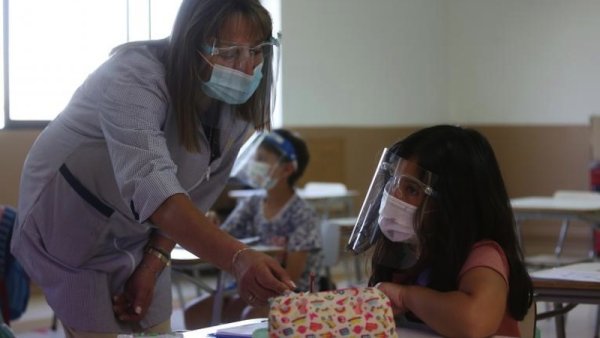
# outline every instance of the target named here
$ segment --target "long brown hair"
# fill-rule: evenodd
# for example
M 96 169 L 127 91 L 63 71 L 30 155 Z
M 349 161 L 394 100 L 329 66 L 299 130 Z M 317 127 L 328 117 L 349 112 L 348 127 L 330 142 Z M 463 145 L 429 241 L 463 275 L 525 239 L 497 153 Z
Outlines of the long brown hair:
M 256 36 L 266 41 L 272 36 L 272 22 L 268 11 L 262 6 L 258 0 L 184 0 L 178 12 L 170 38 L 166 61 L 166 80 L 173 106 L 177 119 L 180 143 L 190 151 L 200 151 L 198 140 L 199 125 L 205 112 L 199 107 L 208 107 L 211 103 L 220 104 L 214 102 L 202 92 L 199 75 L 211 67 L 199 57 L 197 51 L 201 49 L 201 44 L 211 39 L 219 36 L 219 31 L 227 20 L 236 15 L 241 15 L 252 24 Z M 263 78 L 257 90 L 245 104 L 231 106 L 236 116 L 252 124 L 256 130 L 269 129 L 272 100 L 274 93 L 274 82 L 272 71 L 273 55 L 266 55 L 263 65 Z
M 420 166 L 435 173 L 438 178 L 434 187 L 436 194 L 432 201 L 432 207 L 414 228 L 418 236 L 420 256 L 416 264 L 403 272 L 414 279 L 419 274 L 429 269 L 429 287 L 439 291 L 457 290 L 458 286 L 458 275 L 475 243 L 485 240 L 495 241 L 504 251 L 509 264 L 509 275 L 508 310 L 515 320 L 522 320 L 532 302 L 533 286 L 524 264 L 522 251 L 517 238 L 515 220 L 500 169 L 492 147 L 482 134 L 473 129 L 447 125 L 438 125 L 417 131 L 391 147 L 390 151 L 402 158 L 415 158 Z M 394 243 L 380 235 L 372 259 L 373 272 L 368 283 L 372 285 L 382 281 L 390 281 L 397 270 L 381 263 L 389 259 L 398 260 L 405 249 L 402 243 Z

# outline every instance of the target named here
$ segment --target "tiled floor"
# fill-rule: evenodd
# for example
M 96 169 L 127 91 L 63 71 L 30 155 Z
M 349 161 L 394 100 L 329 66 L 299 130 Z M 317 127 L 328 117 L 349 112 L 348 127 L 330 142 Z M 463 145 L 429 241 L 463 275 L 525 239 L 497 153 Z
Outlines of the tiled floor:
M 26 312 L 20 319 L 12 323 L 12 327 L 18 338 L 60 338 L 65 337 L 59 324 L 57 331 L 50 331 L 52 314 L 51 310 L 46 303 L 44 297 L 39 292 L 35 292 L 32 296 Z M 597 306 L 583 305 L 579 305 L 569 313 L 567 320 L 567 337 L 580 338 L 590 338 L 594 337 L 594 329 L 596 320 Z M 349 273 L 353 277 L 352 266 L 352 261 L 345 259 L 332 270 L 333 277 L 339 287 L 345 287 L 354 283 L 354 278 L 347 278 Z M 172 330 L 185 330 L 182 313 L 178 295 L 174 288 L 173 293 L 173 306 L 174 310 L 171 318 Z M 555 330 L 554 321 L 550 319 L 537 322 L 543 338 L 551 338 L 556 337 Z M 196 292 L 195 287 L 188 283 L 183 283 L 184 297 L 189 300 L 196 296 Z M 538 303 L 538 311 L 543 311 L 547 309 L 547 304 L 543 303 Z

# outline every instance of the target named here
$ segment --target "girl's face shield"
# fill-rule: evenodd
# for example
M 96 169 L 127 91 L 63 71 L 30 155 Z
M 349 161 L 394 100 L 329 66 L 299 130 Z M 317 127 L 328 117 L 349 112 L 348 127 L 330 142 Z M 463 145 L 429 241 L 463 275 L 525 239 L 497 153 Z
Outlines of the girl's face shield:
M 359 214 L 348 243 L 347 248 L 357 254 L 361 253 L 369 249 L 375 242 L 379 235 L 379 211 L 384 191 L 405 202 L 418 207 L 423 205 L 428 197 L 436 195 L 433 187 L 435 180 L 435 175 L 412 162 L 399 157 L 385 149 L 384 149 Z
M 278 153 L 268 150 L 263 146 L 266 144 L 273 144 L 272 139 L 280 136 L 273 133 L 265 132 L 256 132 L 245 144 L 240 151 L 232 169 L 231 176 L 235 178 L 242 183 L 256 189 L 268 189 L 273 182 L 273 176 L 280 164 L 288 160 L 289 155 L 284 152 Z

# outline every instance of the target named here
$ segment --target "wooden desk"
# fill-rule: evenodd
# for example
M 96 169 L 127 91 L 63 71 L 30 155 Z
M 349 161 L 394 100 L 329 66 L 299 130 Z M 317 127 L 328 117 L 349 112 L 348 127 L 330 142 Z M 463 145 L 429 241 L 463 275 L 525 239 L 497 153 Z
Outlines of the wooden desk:
M 522 221 L 530 219 L 557 219 L 562 221 L 562 225 L 554 252 L 555 258 L 559 261 L 568 230 L 569 225 L 572 220 L 578 220 L 586 222 L 591 225 L 591 239 L 589 257 L 594 257 L 593 229 L 595 228 L 595 223 L 600 223 L 600 195 L 589 192 L 562 192 L 558 191 L 554 196 L 538 196 L 518 198 L 511 199 L 511 203 L 517 224 L 517 228 L 520 241 L 520 229 Z
M 234 327 L 249 324 L 261 322 L 266 320 L 266 318 L 261 319 L 252 319 L 236 322 L 214 326 L 207 328 L 197 330 L 189 331 L 183 333 L 184 338 L 213 338 L 215 332 L 219 329 L 229 327 Z M 402 338 L 423 338 L 440 337 L 439 335 L 432 333 L 428 331 L 422 330 L 415 328 L 397 328 L 398 336 Z
M 535 271 L 530 274 L 533 281 L 535 301 L 541 301 L 550 302 L 555 304 L 555 309 L 544 313 L 538 313 L 537 319 L 543 319 L 555 316 L 557 335 L 560 338 L 565 338 L 565 320 L 564 315 L 571 310 L 578 304 L 600 304 L 600 262 L 589 262 L 569 265 L 550 269 Z
M 176 246 L 171 252 L 172 272 L 182 276 L 205 291 L 213 294 L 214 300 L 212 312 L 213 316 L 211 320 L 212 325 L 216 325 L 220 323 L 222 314 L 223 300 L 225 292 L 227 276 L 227 272 L 223 270 L 219 270 L 217 277 L 216 286 L 213 288 L 206 284 L 199 275 L 198 271 L 209 268 L 215 268 L 211 263 L 200 258 L 180 246 Z M 256 245 L 252 245 L 251 249 L 271 255 L 283 252 L 284 248 L 278 246 Z M 186 272 L 191 271 L 193 276 L 189 276 Z

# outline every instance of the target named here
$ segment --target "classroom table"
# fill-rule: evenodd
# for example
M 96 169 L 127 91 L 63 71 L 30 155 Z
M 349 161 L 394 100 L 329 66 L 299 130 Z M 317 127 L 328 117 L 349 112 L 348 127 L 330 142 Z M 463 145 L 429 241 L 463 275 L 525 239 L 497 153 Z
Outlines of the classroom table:
M 214 326 L 202 329 L 184 332 L 182 333 L 184 338 L 215 338 L 214 334 L 218 329 L 243 325 L 261 322 L 266 320 L 264 317 L 259 319 L 252 319 L 236 322 Z M 399 338 L 421 338 L 442 337 L 430 331 L 417 328 L 410 328 L 401 327 L 397 328 Z
M 335 207 L 341 202 L 344 216 L 349 216 L 353 211 L 353 199 L 359 195 L 357 191 L 345 189 L 342 184 L 328 183 L 317 184 L 307 184 L 307 188 L 299 188 L 295 190 L 298 196 L 311 204 L 318 210 L 322 212 L 321 217 L 326 220 Z M 242 190 L 233 190 L 229 191 L 228 196 L 235 199 L 244 198 L 256 195 L 265 195 L 265 189 L 244 189 Z
M 590 224 L 591 234 L 590 248 L 588 256 L 590 258 L 594 256 L 593 232 L 596 226 L 595 224 L 600 223 L 600 195 L 592 192 L 568 191 L 558 191 L 552 196 L 534 196 L 511 199 L 511 204 L 517 224 L 517 229 L 520 242 L 521 223 L 526 220 L 535 219 L 546 219 L 550 220 L 555 219 L 563 221 L 554 252 L 557 263 L 560 261 L 564 243 L 568 230 L 570 222 L 574 220 L 578 220 Z
M 223 270 L 219 270 L 217 274 L 217 279 L 216 286 L 213 288 L 206 283 L 198 273 L 201 270 L 214 267 L 211 263 L 198 257 L 184 248 L 177 245 L 171 252 L 172 272 L 185 278 L 202 289 L 214 295 L 211 324 L 215 325 L 220 323 L 222 314 L 223 300 L 226 289 L 227 272 Z M 283 248 L 279 246 L 255 245 L 249 246 L 254 250 L 272 255 L 283 252 Z M 188 272 L 192 273 L 191 277 Z
M 534 297 L 535 301 L 552 302 L 555 306 L 554 310 L 542 313 L 538 313 L 537 320 L 553 317 L 555 318 L 557 338 L 565 338 L 565 319 L 564 315 L 579 304 L 600 304 L 600 262 L 594 262 L 578 263 L 554 268 L 535 271 L 530 273 L 533 282 L 534 290 Z

